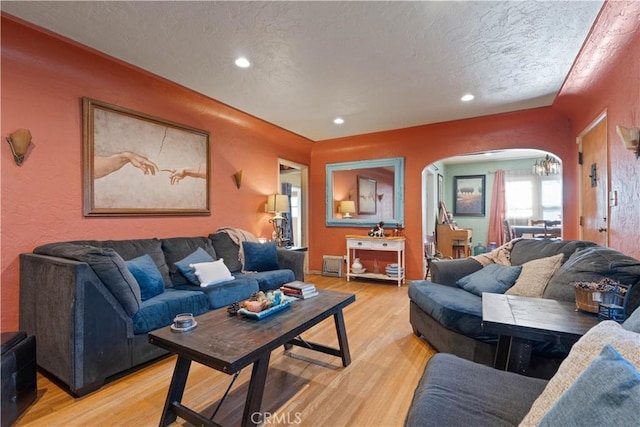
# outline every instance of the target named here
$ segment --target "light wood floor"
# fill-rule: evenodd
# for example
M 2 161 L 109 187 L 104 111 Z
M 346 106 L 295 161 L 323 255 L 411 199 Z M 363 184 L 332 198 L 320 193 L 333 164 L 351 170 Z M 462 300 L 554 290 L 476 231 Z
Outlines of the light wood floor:
M 343 279 L 308 274 L 307 278 L 319 288 L 356 293 L 356 302 L 345 309 L 344 314 L 352 360 L 348 367 L 343 368 L 339 358 L 295 347 L 291 351 L 277 350 L 272 354 L 261 411 L 273 414 L 266 425 L 334 426 L 401 426 L 403 422 L 416 386 L 426 363 L 434 351 L 427 343 L 413 334 L 409 321 L 409 303 L 406 284 L 399 288 L 391 282 L 353 281 L 348 283 Z M 103 386 L 100 390 L 81 398 L 74 398 L 39 373 L 37 401 L 18 419 L 16 426 L 157 426 L 159 421 L 175 362 L 175 356 L 170 356 Z M 232 377 L 193 362 L 182 403 L 208 416 L 212 414 L 217 400 L 223 395 Z M 241 372 L 228 397 L 214 420 L 226 426 L 239 426 L 250 375 L 249 366 Z M 338 347 L 334 323 L 331 317 L 305 333 L 302 338 Z M 189 425 L 179 417 L 175 425 Z

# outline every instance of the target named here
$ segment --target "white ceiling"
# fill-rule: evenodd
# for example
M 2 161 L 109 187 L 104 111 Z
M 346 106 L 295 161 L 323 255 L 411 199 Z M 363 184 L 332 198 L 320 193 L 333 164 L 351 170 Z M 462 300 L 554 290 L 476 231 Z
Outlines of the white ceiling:
M 315 141 L 550 105 L 557 94 L 603 3 L 603 1 L 487 1 L 465 2 L 446 1 L 386 2 L 282 2 L 146 1 L 100 2 L 1 1 L 1 10 L 120 59 Z M 249 69 L 239 69 L 232 62 L 242 54 L 254 64 Z M 469 91 L 477 97 L 470 103 L 462 103 L 459 98 Z M 346 122 L 338 126 L 331 121 L 339 115 Z

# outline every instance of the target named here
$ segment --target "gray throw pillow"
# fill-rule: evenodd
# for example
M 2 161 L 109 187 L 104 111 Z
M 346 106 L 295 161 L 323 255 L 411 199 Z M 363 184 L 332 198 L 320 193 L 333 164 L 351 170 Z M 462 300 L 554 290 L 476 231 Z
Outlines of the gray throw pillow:
M 178 237 L 162 239 L 162 249 L 168 266 L 169 274 L 171 281 L 171 286 L 178 286 L 191 283 L 178 268 L 176 263 L 183 259 L 195 251 L 200 248 L 210 255 L 211 260 L 217 259 L 217 254 L 208 238 L 199 236 L 195 237 Z
M 112 248 L 101 248 L 85 245 L 79 245 L 68 243 L 54 243 L 35 248 L 33 253 L 75 260 L 87 263 L 94 271 L 98 277 L 120 303 L 125 311 L 130 316 L 135 315 L 140 308 L 141 298 L 140 288 L 135 278 L 129 270 L 121 256 Z
M 195 273 L 195 269 L 190 265 L 194 264 L 212 262 L 216 260 L 202 248 L 197 248 L 194 252 L 190 254 L 182 260 L 175 262 L 175 264 L 178 269 L 190 283 L 196 285 L 200 285 L 200 281 Z
M 521 272 L 523 266 L 506 266 L 495 264 L 491 264 L 479 270 L 458 280 L 456 284 L 461 288 L 476 295 L 481 297 L 483 292 L 503 294 L 514 284 Z

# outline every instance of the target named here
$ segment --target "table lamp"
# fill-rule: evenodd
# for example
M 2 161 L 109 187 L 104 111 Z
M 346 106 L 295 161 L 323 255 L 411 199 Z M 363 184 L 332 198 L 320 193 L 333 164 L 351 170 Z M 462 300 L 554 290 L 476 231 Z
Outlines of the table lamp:
M 273 225 L 276 244 L 280 247 L 284 246 L 283 235 L 283 227 L 287 220 L 282 215 L 283 212 L 289 212 L 289 196 L 278 194 L 268 195 L 266 207 L 266 211 L 270 213 L 275 213 L 274 217 L 269 220 Z
M 338 209 L 339 213 L 343 213 L 343 218 L 347 219 L 348 218 L 352 218 L 351 214 L 356 212 L 355 211 L 355 202 L 350 200 L 346 201 L 341 201 L 339 204 Z

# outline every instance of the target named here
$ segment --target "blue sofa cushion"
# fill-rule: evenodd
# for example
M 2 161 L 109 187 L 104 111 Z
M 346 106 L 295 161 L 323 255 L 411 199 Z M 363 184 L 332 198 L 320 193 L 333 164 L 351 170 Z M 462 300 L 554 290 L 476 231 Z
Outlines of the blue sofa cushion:
M 134 334 L 146 333 L 153 330 L 170 325 L 177 314 L 184 313 L 191 313 L 195 316 L 205 313 L 209 310 L 209 302 L 205 294 L 198 292 L 168 288 L 161 294 L 142 302 L 140 309 L 133 317 Z
M 257 281 L 260 290 L 265 291 L 278 289 L 281 286 L 295 280 L 295 276 L 292 270 L 286 269 L 281 269 L 277 270 L 247 273 L 243 276 L 251 277 L 250 278 Z M 244 275 L 238 273 L 234 273 L 234 277 L 240 277 Z
M 114 249 L 97 247 L 72 243 L 52 243 L 35 248 L 33 253 L 69 259 L 87 263 L 93 270 L 97 276 L 115 297 L 129 316 L 133 316 L 139 309 L 141 304 L 141 295 L 139 286 L 135 278 L 128 269 L 123 259 Z
M 260 290 L 258 283 L 251 275 L 236 274 L 234 280 L 216 284 L 205 287 L 201 287 L 192 285 L 181 285 L 176 288 L 185 290 L 196 291 L 202 293 L 207 297 L 210 308 L 213 309 L 224 307 L 236 302 L 245 300 L 250 298 L 253 293 Z
M 461 288 L 476 295 L 481 297 L 483 292 L 503 294 L 515 283 L 522 269 L 522 266 L 506 266 L 495 264 L 490 264 L 485 267 L 477 271 L 458 280 L 456 284 Z
M 197 248 L 196 250 L 188 255 L 184 258 L 174 263 L 177 269 L 190 284 L 200 285 L 200 281 L 196 274 L 192 264 L 210 262 L 214 261 L 210 254 L 201 248 Z M 183 284 L 183 281 L 179 281 L 175 275 L 173 275 L 175 285 Z
M 493 343 L 497 342 L 497 336 L 485 333 L 482 329 L 482 298 L 460 288 L 437 284 L 426 281 L 413 281 L 410 285 L 408 291 L 410 299 L 429 315 L 446 328 L 481 341 Z
M 127 267 L 134 276 L 140 287 L 142 301 L 146 300 L 160 294 L 164 291 L 164 281 L 161 274 L 153 260 L 148 254 L 126 261 Z
M 543 294 L 544 298 L 575 302 L 575 292 L 572 282 L 596 282 L 605 277 L 616 280 L 625 285 L 634 285 L 640 281 L 640 261 L 613 249 L 599 246 L 594 246 L 575 252 L 550 280 Z
M 517 426 L 527 413 L 535 400 L 543 391 L 547 381 L 498 370 L 466 360 L 450 354 L 440 353 L 434 355 L 429 361 L 414 394 L 405 422 L 406 427 L 478 426 L 509 427 Z
M 239 252 L 240 248 L 231 238 L 227 232 L 217 232 L 211 234 L 208 236 L 219 258 L 223 258 L 225 264 L 231 273 L 239 272 L 242 271 L 242 264 L 239 258 Z
M 562 393 L 557 401 L 542 419 L 539 426 L 544 427 L 562 426 L 613 425 L 628 426 L 637 425 L 640 420 L 640 374 L 633 364 L 620 355 L 611 344 L 607 344 L 593 361 L 566 391 Z
M 245 265 L 244 270 L 257 272 L 270 271 L 279 269 L 278 261 L 277 248 L 275 242 L 259 243 L 245 241 L 242 242 L 244 254 Z
M 184 276 L 175 263 L 183 259 L 201 247 L 210 257 L 209 259 L 196 262 L 204 262 L 216 260 L 218 256 L 209 239 L 205 237 L 199 237 L 180 237 L 161 239 L 162 250 L 166 259 L 170 280 L 169 287 L 176 285 L 186 284 L 190 281 Z M 193 283 L 198 285 L 198 282 Z

